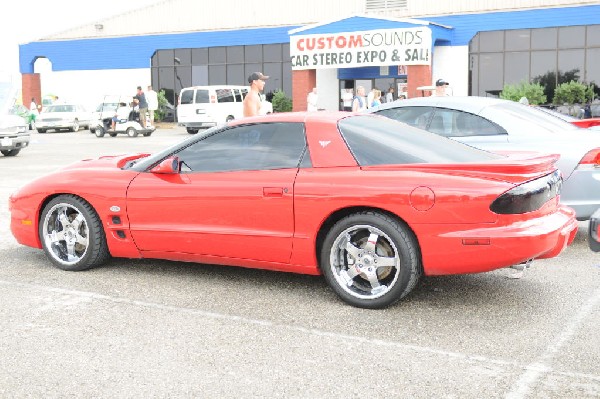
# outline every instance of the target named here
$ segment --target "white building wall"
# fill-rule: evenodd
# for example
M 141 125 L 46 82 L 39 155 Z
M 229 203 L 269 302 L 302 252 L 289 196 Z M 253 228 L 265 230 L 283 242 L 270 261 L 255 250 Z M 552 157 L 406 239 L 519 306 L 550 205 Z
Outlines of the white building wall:
M 321 69 L 316 71 L 316 75 L 318 96 L 318 108 L 330 111 L 339 111 L 339 82 L 337 78 L 337 69 Z
M 468 74 L 469 68 L 469 59 L 468 46 L 435 46 L 433 53 L 434 55 L 432 67 L 432 85 L 440 78 L 445 80 L 450 83 L 449 91 L 455 96 L 468 96 L 468 86 L 469 78 Z
M 141 86 L 145 91 L 151 80 L 150 68 L 140 69 L 107 70 L 87 71 L 53 71 L 46 65 L 38 66 L 39 60 L 36 64 L 36 73 L 40 73 L 42 96 L 50 94 L 58 96 L 62 100 L 83 105 L 89 111 L 93 111 L 106 95 L 120 95 L 133 97 L 136 93 L 137 86 Z

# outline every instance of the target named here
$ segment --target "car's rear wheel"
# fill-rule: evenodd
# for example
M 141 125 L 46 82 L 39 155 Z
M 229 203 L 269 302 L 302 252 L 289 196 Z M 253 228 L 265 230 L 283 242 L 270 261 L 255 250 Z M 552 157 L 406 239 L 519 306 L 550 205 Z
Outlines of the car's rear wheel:
M 190 134 L 196 134 L 198 131 L 198 129 L 188 128 L 186 128 L 187 132 Z
M 129 137 L 137 137 L 138 135 L 138 133 L 136 129 L 132 127 L 128 127 L 130 128 L 127 128 L 126 133 Z
M 5 156 L 15 156 L 19 153 L 21 149 L 19 148 L 17 149 L 5 150 L 1 150 L 0 152 Z
M 102 127 L 98 126 L 95 130 L 94 132 L 96 136 L 97 137 L 101 138 L 102 137 L 105 135 L 105 129 Z
M 228 117 L 227 115 L 226 122 L 234 121 L 233 120 L 235 119 L 234 116 L 230 115 Z
M 144 134 L 142 135 L 146 137 L 151 136 L 152 132 L 151 131 L 149 132 L 142 133 Z
M 38 130 L 37 128 L 38 133 L 46 133 L 47 129 L 38 128 Z
M 44 251 L 50 259 L 58 268 L 69 271 L 78 271 L 88 269 L 106 262 L 110 258 L 105 235 L 100 218 L 90 204 L 81 198 L 73 195 L 61 195 L 51 200 L 43 209 L 39 225 L 39 235 Z
M 69 127 L 69 131 L 74 132 L 75 132 L 79 131 L 80 127 L 79 122 L 78 120 L 75 120 L 72 125 L 70 129 Z
M 422 268 L 419 248 L 414 234 L 403 222 L 378 212 L 361 212 L 346 217 L 337 222 L 329 231 L 323 244 L 320 261 L 321 269 L 326 280 L 337 295 L 350 305 L 363 308 L 383 308 L 406 296 L 416 285 L 422 274 Z
M 116 137 L 117 135 L 117 133 L 112 132 L 108 134 L 110 135 L 108 136 L 112 137 Z

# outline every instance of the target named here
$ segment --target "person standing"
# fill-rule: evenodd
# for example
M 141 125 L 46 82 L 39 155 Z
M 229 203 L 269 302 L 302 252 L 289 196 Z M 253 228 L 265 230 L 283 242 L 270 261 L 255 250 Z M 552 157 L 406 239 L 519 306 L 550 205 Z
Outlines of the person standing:
M 352 89 L 344 89 L 343 93 L 342 94 L 342 98 L 343 111 L 352 111 L 352 104 L 353 98 Z
M 158 98 L 157 93 L 153 90 L 151 85 L 149 85 L 145 94 L 147 103 L 148 103 L 148 108 L 150 119 L 150 123 L 153 124 L 155 120 L 155 112 L 158 108 Z
M 354 112 L 358 112 L 367 109 L 365 95 L 365 90 L 363 86 L 358 86 L 356 90 L 356 95 L 353 100 L 352 103 L 352 111 Z
M 394 101 L 394 88 L 392 87 L 390 87 L 386 95 L 386 103 L 390 103 Z
M 140 123 L 145 130 L 146 126 L 146 114 L 148 110 L 148 104 L 144 93 L 141 86 L 137 86 L 137 93 L 135 97 L 134 95 L 134 99 L 138 100 L 139 113 Z
M 377 88 L 372 88 L 369 92 L 367 96 L 366 108 L 370 108 L 373 101 L 376 89 Z
M 446 92 L 446 88 L 450 84 L 443 79 L 438 79 L 435 84 L 435 92 L 432 93 L 432 96 L 448 96 L 450 95 Z
M 248 93 L 245 97 L 243 101 L 243 116 L 247 117 L 260 115 L 260 110 L 262 101 L 261 94 L 265 85 L 265 81 L 270 77 L 264 75 L 260 72 L 254 72 L 248 76 L 248 82 L 250 85 L 250 89 Z
M 370 108 L 373 108 L 378 106 L 381 105 L 381 91 L 377 89 L 374 89 L 373 92 L 373 99 L 370 105 Z
M 317 89 L 318 88 L 314 87 L 307 97 L 307 111 L 311 112 L 313 111 L 317 111 L 318 109 L 317 105 L 318 101 Z

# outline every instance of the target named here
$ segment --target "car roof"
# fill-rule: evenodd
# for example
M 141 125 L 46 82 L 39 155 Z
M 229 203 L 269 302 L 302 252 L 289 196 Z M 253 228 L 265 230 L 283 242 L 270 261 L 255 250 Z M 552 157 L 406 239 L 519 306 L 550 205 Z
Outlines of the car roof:
M 352 115 L 357 115 L 350 112 L 338 111 L 321 111 L 317 112 L 298 112 L 276 113 L 260 116 L 246 117 L 232 121 L 228 123 L 230 126 L 239 125 L 250 123 L 286 122 L 317 122 L 320 120 L 336 121 Z
M 431 96 L 427 97 L 417 97 L 399 100 L 389 103 L 385 103 L 377 107 L 369 109 L 369 112 L 376 112 L 379 110 L 409 106 L 427 106 L 444 107 L 445 103 L 453 108 L 457 108 L 469 112 L 478 113 L 484 108 L 500 104 L 506 103 L 511 101 L 497 98 L 473 96 Z

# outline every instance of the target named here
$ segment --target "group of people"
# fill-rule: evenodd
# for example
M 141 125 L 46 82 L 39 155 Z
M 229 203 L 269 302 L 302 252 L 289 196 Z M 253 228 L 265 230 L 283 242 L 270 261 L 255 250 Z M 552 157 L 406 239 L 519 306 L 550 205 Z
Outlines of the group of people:
M 365 88 L 359 85 L 356 89 L 356 95 L 352 95 L 352 89 L 348 89 L 342 94 L 343 110 L 348 111 L 356 112 L 381 105 L 384 102 L 392 102 L 395 100 L 394 95 L 394 88 L 390 87 L 385 95 L 378 89 L 374 88 L 365 96 Z
M 137 86 L 137 91 L 135 96 L 132 98 L 131 109 L 125 104 L 121 103 L 112 119 L 112 131 L 116 130 L 117 122 L 122 119 L 131 119 L 131 114 L 134 113 L 139 115 L 139 122 L 143 129 L 147 129 L 147 120 L 146 115 L 148 112 L 150 124 L 154 122 L 155 111 L 158 109 L 158 95 L 152 88 L 152 86 L 148 86 L 146 92 L 144 92 L 141 86 Z M 120 110 L 122 114 L 118 114 Z

